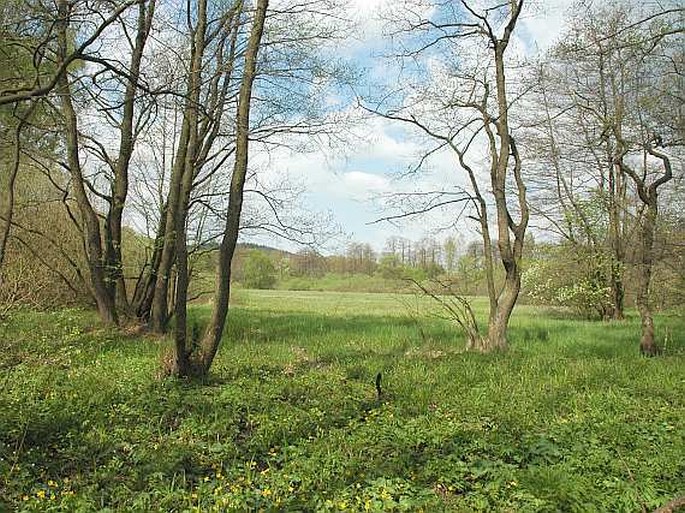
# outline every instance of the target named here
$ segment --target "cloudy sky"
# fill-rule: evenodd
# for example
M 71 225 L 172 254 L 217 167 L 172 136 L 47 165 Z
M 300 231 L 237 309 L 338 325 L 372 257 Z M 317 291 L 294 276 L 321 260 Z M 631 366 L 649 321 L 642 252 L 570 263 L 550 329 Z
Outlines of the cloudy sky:
M 344 233 L 323 250 L 327 252 L 341 250 L 349 240 L 369 243 L 377 250 L 382 250 L 386 239 L 392 236 L 401 236 L 416 240 L 426 236 L 442 239 L 449 235 L 458 235 L 467 240 L 475 237 L 468 220 L 454 222 L 460 206 L 453 211 L 396 222 L 376 222 L 382 218 L 399 212 L 389 205 L 387 194 L 455 188 L 463 181 L 451 155 L 444 153 L 436 155 L 419 173 L 407 174 L 417 164 L 422 146 L 415 133 L 405 127 L 378 117 L 366 116 L 348 129 L 345 134 L 348 144 L 294 151 L 283 149 L 272 151 L 267 159 L 258 157 L 252 160 L 259 165 L 266 165 L 280 176 L 286 176 L 306 189 L 301 203 L 313 211 L 330 213 Z M 551 46 L 560 36 L 571 0 L 547 0 L 536 4 L 529 2 L 521 18 L 510 51 L 529 59 Z M 375 56 L 384 51 L 386 40 L 378 13 L 397 3 L 390 0 L 352 0 L 349 13 L 359 21 L 358 38 L 340 51 L 357 61 L 357 65 L 376 76 L 393 73 L 384 60 Z M 297 248 L 286 241 L 251 237 L 253 241 L 293 250 Z M 353 117 L 362 118 L 353 105 L 341 103 L 340 107 Z

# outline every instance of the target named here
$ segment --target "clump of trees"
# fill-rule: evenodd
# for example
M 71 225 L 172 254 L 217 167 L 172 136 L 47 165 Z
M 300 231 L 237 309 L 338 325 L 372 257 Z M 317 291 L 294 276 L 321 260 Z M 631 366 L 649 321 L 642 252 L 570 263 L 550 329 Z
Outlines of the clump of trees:
M 243 274 L 242 281 L 243 285 L 247 288 L 260 289 L 272 289 L 275 285 L 277 280 L 276 267 L 273 261 L 265 252 L 257 250 L 251 250 L 247 255 L 243 264 L 242 273 Z
M 2 111 L 2 143 L 12 157 L 2 161 L 3 191 L 0 232 L 0 287 L 8 302 L 19 300 L 19 277 L 26 274 L 25 256 L 16 252 L 19 243 L 49 261 L 53 256 L 39 248 L 40 241 L 61 256 L 51 267 L 78 296 L 86 295 L 95 304 L 102 322 L 109 324 L 146 323 L 153 331 L 168 332 L 172 315 L 175 348 L 169 371 L 178 376 L 207 373 L 219 346 L 228 310 L 232 261 L 240 231 L 259 228 L 286 235 L 290 229 L 302 240 L 312 233 L 308 224 L 293 226 L 278 206 L 291 192 L 285 189 L 268 190 L 249 165 L 250 145 L 281 142 L 290 135 L 329 131 L 336 123 L 323 108 L 322 91 L 346 77 L 336 58 L 321 59 L 322 51 L 347 29 L 333 2 L 318 0 L 301 5 L 291 1 L 272 8 L 267 0 L 234 0 L 217 4 L 199 0 L 177 5 L 155 0 L 134 0 L 101 5 L 79 0 L 59 0 L 49 6 L 29 2 L 3 3 L 0 20 L 4 43 L 0 57 L 9 63 L 0 79 L 0 107 Z M 195 258 L 218 240 L 213 315 L 200 340 L 191 342 L 185 312 Z M 22 223 L 22 216 L 34 198 L 45 216 L 53 206 L 61 212 L 50 219 L 61 227 Z M 21 190 L 19 184 L 49 183 L 51 191 Z M 147 238 L 134 234 L 126 239 L 127 225 L 145 228 Z
M 658 226 L 668 220 L 659 214 L 660 199 L 674 178 L 673 161 L 681 157 L 684 139 L 683 104 L 676 91 L 682 90 L 683 35 L 682 8 L 657 8 L 627 1 L 624 5 L 592 5 L 584 7 L 571 21 L 566 37 L 547 54 L 531 78 L 531 100 L 541 108 L 530 110 L 530 161 L 536 172 L 530 177 L 536 188 L 531 202 L 534 209 L 562 239 L 568 255 L 583 255 L 586 261 L 569 269 L 582 271 L 572 291 L 563 286 L 558 292 L 572 302 L 598 311 L 602 317 L 620 320 L 624 317 L 626 283 L 632 276 L 636 301 L 642 320 L 641 351 L 647 354 L 656 354 L 651 301 L 652 276 L 657 258 L 657 250 L 665 241 L 657 242 Z M 555 280 L 550 272 L 538 272 L 537 286 L 544 279 Z

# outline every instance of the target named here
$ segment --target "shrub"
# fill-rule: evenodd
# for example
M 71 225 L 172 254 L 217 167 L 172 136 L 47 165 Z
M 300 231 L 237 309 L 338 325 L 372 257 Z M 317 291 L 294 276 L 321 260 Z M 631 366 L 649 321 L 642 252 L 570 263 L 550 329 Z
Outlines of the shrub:
M 523 285 L 527 296 L 534 302 L 542 304 L 561 306 L 572 308 L 582 316 L 589 318 L 605 318 L 613 307 L 608 279 L 610 275 L 610 263 L 606 257 L 600 253 L 559 246 L 549 248 L 531 263 L 523 275 Z
M 274 264 L 270 257 L 262 251 L 258 250 L 253 250 L 248 253 L 245 261 L 243 271 L 243 284 L 246 288 L 261 289 L 273 289 L 276 283 L 276 269 Z

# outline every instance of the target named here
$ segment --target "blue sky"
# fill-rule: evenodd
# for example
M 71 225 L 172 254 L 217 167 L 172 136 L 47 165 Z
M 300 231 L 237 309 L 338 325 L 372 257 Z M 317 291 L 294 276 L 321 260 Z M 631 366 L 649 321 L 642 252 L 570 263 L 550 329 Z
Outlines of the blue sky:
M 448 230 L 438 230 L 454 224 L 455 211 L 419 217 L 396 223 L 374 223 L 377 219 L 398 212 L 388 208 L 384 196 L 391 193 L 454 188 L 464 182 L 452 154 L 442 152 L 429 161 L 426 169 L 407 177 L 401 178 L 416 162 L 424 146 L 417 134 L 398 124 L 376 117 L 363 116 L 354 106 L 334 97 L 330 100 L 356 120 L 346 131 L 347 143 L 332 148 L 324 147 L 305 152 L 280 149 L 270 155 L 269 161 L 275 172 L 287 175 L 306 190 L 302 200 L 307 209 L 320 212 L 329 212 L 345 233 L 323 249 L 328 252 L 342 249 L 348 240 L 370 243 L 377 251 L 382 250 L 386 239 L 392 236 L 402 236 L 414 240 L 427 236 L 443 239 L 448 235 L 459 235 L 466 240 L 475 238 L 471 223 L 463 219 Z M 361 22 L 357 40 L 340 50 L 359 67 L 367 69 L 378 79 L 393 80 L 395 71 L 391 65 L 377 56 L 388 48 L 383 33 L 383 23 L 377 16 L 379 11 L 398 4 L 388 0 L 352 0 L 350 4 L 350 14 Z M 543 3 L 528 3 L 517 28 L 517 36 L 510 51 L 527 58 L 547 49 L 559 36 L 563 28 L 563 20 L 572 0 L 549 0 Z M 261 237 L 249 237 L 256 241 L 293 250 L 297 247 L 288 242 Z M 257 163 L 265 161 L 257 156 L 252 160 Z

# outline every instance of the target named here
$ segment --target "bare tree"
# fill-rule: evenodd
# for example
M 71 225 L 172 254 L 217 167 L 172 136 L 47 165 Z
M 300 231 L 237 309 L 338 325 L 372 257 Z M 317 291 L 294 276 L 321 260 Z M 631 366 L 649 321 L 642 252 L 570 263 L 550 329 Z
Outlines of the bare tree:
M 442 65 L 440 77 L 427 87 L 422 85 L 409 95 L 404 94 L 400 105 L 389 109 L 383 102 L 369 109 L 387 119 L 402 122 L 417 128 L 437 144 L 430 154 L 446 148 L 452 152 L 467 180 L 470 190 L 443 202 L 433 202 L 430 210 L 461 202 L 471 202 L 483 241 L 489 305 L 488 331 L 486 337 L 474 329 L 467 330 L 469 348 L 484 351 L 507 348 L 507 326 L 519 294 L 521 283 L 521 259 L 529 214 L 519 152 L 511 129 L 509 117 L 511 104 L 507 81 L 507 51 L 523 6 L 523 0 L 492 3 L 479 11 L 471 2 L 463 1 L 456 3 L 437 2 L 434 18 L 426 18 L 411 9 L 403 20 L 398 36 L 416 36 L 415 45 L 402 52 L 402 57 L 416 59 L 429 52 Z M 482 139 L 485 145 L 489 180 L 493 201 L 488 201 L 484 186 L 479 180 L 475 145 Z M 491 207 L 495 213 L 494 221 L 500 260 L 505 272 L 503 284 L 496 283 L 492 230 L 490 215 Z M 466 59 L 463 45 L 465 41 L 480 43 L 482 52 L 477 58 Z M 412 214 L 424 213 L 425 209 L 420 209 Z M 462 64 L 468 60 L 469 68 Z
M 212 364 L 222 337 L 229 304 L 230 290 L 231 264 L 239 233 L 245 182 L 248 165 L 251 99 L 256 72 L 257 58 L 262 39 L 269 0 L 258 0 L 245 55 L 245 61 L 238 102 L 236 122 L 236 154 L 230 188 L 228 209 L 224 233 L 220 247 L 217 269 L 217 284 L 212 315 L 202 340 L 197 363 L 200 373 L 206 373 Z M 184 348 L 179 343 L 179 338 L 184 335 L 177 332 L 177 351 Z

